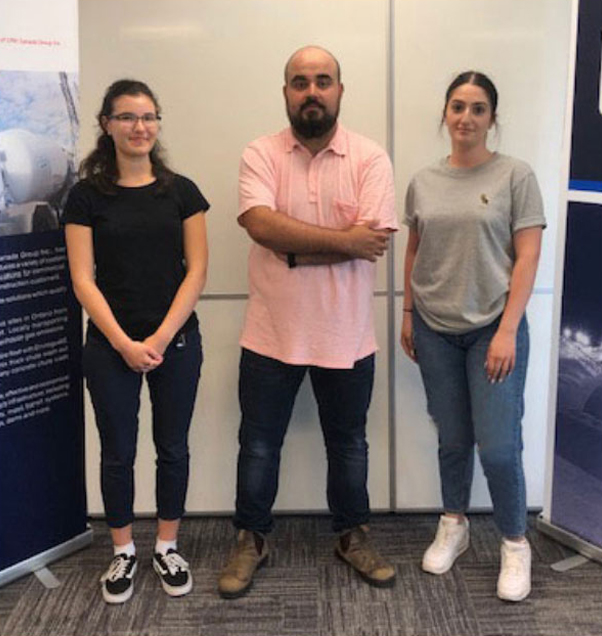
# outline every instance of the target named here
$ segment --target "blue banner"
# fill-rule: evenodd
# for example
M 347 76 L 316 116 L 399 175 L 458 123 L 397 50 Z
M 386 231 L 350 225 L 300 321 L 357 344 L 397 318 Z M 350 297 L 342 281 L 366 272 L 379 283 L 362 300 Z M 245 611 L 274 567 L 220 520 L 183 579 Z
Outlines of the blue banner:
M 35 12 L 31 4 L 0 0 L 0 128 L 0 585 L 89 543 L 92 534 L 87 530 L 84 457 L 83 396 L 81 365 L 81 311 L 71 291 L 63 234 L 58 226 L 65 197 L 75 178 L 76 148 L 79 127 L 77 111 L 77 1 L 40 2 Z
M 86 530 L 82 378 L 81 371 L 81 311 L 71 291 L 63 235 L 59 229 L 0 238 L 0 571 L 12 565 L 69 540 Z
M 569 189 L 602 192 L 602 98 L 601 87 L 602 35 L 602 2 L 598 0 L 580 0 L 579 7 L 575 75 Z
M 602 205 L 571 202 L 568 207 L 560 338 L 554 461 L 552 485 L 551 522 L 593 544 L 602 546 L 602 289 L 599 279 L 602 268 Z
M 564 195 L 566 210 L 566 230 L 563 285 L 560 311 L 557 388 L 551 478 L 549 521 L 551 534 L 560 529 L 560 537 L 575 549 L 595 558 L 601 559 L 602 535 L 602 286 L 599 281 L 602 268 L 602 4 L 599 0 L 578 0 L 576 16 L 574 86 L 573 103 L 569 104 L 568 113 L 572 114 L 568 189 Z

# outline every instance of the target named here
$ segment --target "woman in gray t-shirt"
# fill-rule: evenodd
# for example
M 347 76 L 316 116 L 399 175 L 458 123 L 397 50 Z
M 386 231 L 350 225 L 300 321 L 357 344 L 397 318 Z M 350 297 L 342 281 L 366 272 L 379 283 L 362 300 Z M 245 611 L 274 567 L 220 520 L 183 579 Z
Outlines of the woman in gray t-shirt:
M 521 418 L 529 342 L 525 308 L 532 290 L 539 257 L 542 231 L 545 222 L 541 197 L 533 171 L 523 162 L 488 150 L 487 133 L 496 122 L 497 92 L 492 82 L 483 74 L 471 71 L 460 74 L 447 89 L 443 119 L 451 139 L 451 155 L 414 175 L 407 192 L 405 221 L 410 230 L 405 260 L 405 293 L 401 343 L 407 355 L 419 364 L 427 396 L 429 413 L 437 425 L 439 437 L 439 462 L 444 509 L 434 541 L 423 555 L 423 570 L 442 575 L 469 545 L 469 524 L 465 515 L 469 502 L 476 442 L 494 506 L 494 519 L 503 536 L 497 594 L 503 600 L 520 601 L 530 593 L 531 550 L 526 539 L 526 500 L 522 456 Z

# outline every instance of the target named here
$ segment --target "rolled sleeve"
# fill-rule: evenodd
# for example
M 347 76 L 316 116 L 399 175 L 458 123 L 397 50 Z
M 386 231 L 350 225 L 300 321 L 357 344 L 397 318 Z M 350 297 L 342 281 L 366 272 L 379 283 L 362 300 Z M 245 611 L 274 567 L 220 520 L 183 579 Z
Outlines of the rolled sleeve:
M 546 221 L 541 193 L 534 173 L 529 169 L 524 176 L 512 184 L 512 231 L 515 232 L 519 230 L 531 227 L 546 227 Z

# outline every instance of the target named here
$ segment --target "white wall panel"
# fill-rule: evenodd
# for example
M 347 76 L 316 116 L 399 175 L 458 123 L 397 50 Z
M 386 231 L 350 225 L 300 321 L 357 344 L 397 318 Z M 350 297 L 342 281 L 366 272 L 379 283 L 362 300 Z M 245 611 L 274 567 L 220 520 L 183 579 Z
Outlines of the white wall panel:
M 227 295 L 245 293 L 248 240 L 235 222 L 238 161 L 242 149 L 251 139 L 287 125 L 281 91 L 283 64 L 292 51 L 308 42 L 330 47 L 341 62 L 345 87 L 341 121 L 386 146 L 388 97 L 394 93 L 396 177 L 400 213 L 406 186 L 413 172 L 448 152 L 446 132 L 438 132 L 445 88 L 457 72 L 475 67 L 490 74 L 499 88 L 501 132 L 491 147 L 524 159 L 534 167 L 541 184 L 550 226 L 546 232 L 536 295 L 530 303 L 532 349 L 525 421 L 526 460 L 530 506 L 541 504 L 549 338 L 555 238 L 568 41 L 570 0 L 395 0 L 394 86 L 388 87 L 389 0 L 80 0 L 82 155 L 94 144 L 94 115 L 107 84 L 128 74 L 146 80 L 156 90 L 164 110 L 163 138 L 173 167 L 195 179 L 213 204 L 209 215 L 210 263 L 208 290 L 213 297 L 200 303 L 206 358 L 191 436 L 192 466 L 189 501 L 190 511 L 230 511 L 233 506 L 239 413 L 236 390 L 239 351 L 237 343 L 245 302 Z M 396 338 L 386 345 L 386 298 L 376 298 L 379 339 L 381 347 L 369 428 L 371 458 L 370 489 L 374 509 L 389 507 L 389 462 L 387 350 L 394 353 L 396 373 L 396 507 L 406 509 L 439 507 L 435 433 L 426 415 L 423 392 L 417 369 L 403 358 Z M 325 510 L 325 458 L 314 405 L 307 386 L 302 388 L 283 455 L 281 490 L 275 506 L 280 510 Z M 137 473 L 137 511 L 154 510 L 153 451 L 148 430 L 149 406 L 145 396 L 141 413 L 141 432 Z M 89 415 L 88 456 L 90 511 L 100 512 L 97 436 Z M 480 472 L 475 481 L 474 506 L 486 506 L 490 502 Z M 396 238 L 397 291 L 402 290 L 401 272 L 405 231 Z M 378 289 L 386 289 L 385 262 L 379 264 Z
M 90 150 L 95 140 L 94 119 L 107 85 L 124 75 L 144 79 L 156 92 L 164 110 L 163 139 L 173 166 L 196 181 L 212 204 L 208 230 L 212 251 L 207 293 L 238 293 L 246 291 L 246 255 L 249 241 L 236 225 L 238 164 L 244 146 L 260 135 L 276 132 L 287 125 L 282 89 L 284 63 L 297 48 L 312 43 L 323 45 L 338 57 L 346 90 L 341 107 L 341 120 L 351 128 L 386 146 L 387 64 L 387 0 L 270 0 L 80 0 L 81 56 L 81 152 Z M 379 284 L 382 289 L 385 280 L 384 261 L 379 269 Z M 340 11 L 343 3 L 349 10 Z

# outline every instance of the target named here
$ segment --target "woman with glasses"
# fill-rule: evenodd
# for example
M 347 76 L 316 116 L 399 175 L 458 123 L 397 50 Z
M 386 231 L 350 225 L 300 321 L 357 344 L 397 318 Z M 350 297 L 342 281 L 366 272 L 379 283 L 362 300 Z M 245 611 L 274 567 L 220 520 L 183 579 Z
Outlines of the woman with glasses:
M 437 427 L 439 438 L 439 465 L 444 508 L 434 540 L 423 556 L 422 569 L 433 574 L 445 574 L 469 545 L 469 524 L 465 514 L 469 506 L 475 443 L 486 476 L 494 510 L 494 519 L 501 534 L 501 567 L 497 588 L 499 598 L 517 602 L 529 595 L 531 558 L 526 532 L 526 501 L 522 457 L 521 423 L 529 341 L 525 310 L 534 282 L 545 221 L 539 189 L 533 171 L 523 162 L 487 149 L 487 132 L 496 124 L 498 93 L 490 79 L 481 73 L 469 71 L 459 75 L 447 89 L 442 119 L 451 139 L 451 155 L 415 174 L 407 191 L 405 221 L 410 228 L 405 260 L 405 289 L 401 343 L 407 355 L 419 365 L 427 396 L 428 410 Z
M 205 284 L 207 263 L 205 214 L 210 205 L 193 182 L 171 171 L 162 160 L 158 139 L 160 111 L 157 99 L 146 84 L 132 80 L 118 80 L 107 89 L 98 118 L 100 131 L 95 148 L 81 164 L 82 180 L 71 189 L 63 218 L 71 275 L 76 296 L 89 316 L 83 364 L 101 441 L 101 483 L 104 506 L 114 548 L 114 559 L 101 578 L 102 594 L 107 603 L 122 603 L 131 597 L 137 564 L 132 532 L 134 489 L 134 466 L 142 378 L 146 376 L 152 407 L 152 432 L 157 454 L 156 489 L 158 523 L 153 565 L 167 594 L 178 597 L 191 591 L 192 581 L 187 562 L 178 554 L 177 535 L 184 508 L 189 468 L 188 435 L 202 363 L 202 350 L 198 324 L 194 309 Z

